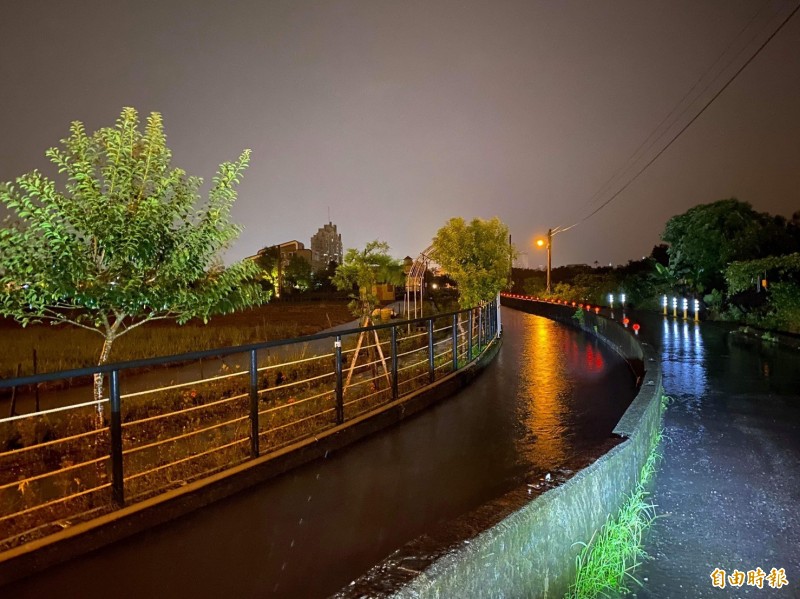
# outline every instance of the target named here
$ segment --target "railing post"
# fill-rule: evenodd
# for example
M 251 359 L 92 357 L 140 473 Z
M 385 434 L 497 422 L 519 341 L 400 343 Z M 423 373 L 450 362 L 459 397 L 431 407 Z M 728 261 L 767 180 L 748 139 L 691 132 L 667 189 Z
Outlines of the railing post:
M 478 313 L 478 330 L 477 328 L 478 336 L 478 351 L 481 351 L 483 336 L 483 330 L 484 318 L 483 320 L 484 306 L 480 306 Z
M 110 452 L 112 471 L 112 500 L 119 507 L 123 507 L 125 503 L 124 492 L 123 453 L 121 418 L 121 402 L 119 386 L 119 371 L 115 369 L 111 372 L 109 393 L 111 410 L 110 429 Z
M 454 372 L 458 369 L 458 332 L 457 328 L 458 320 L 458 314 L 454 314 L 452 318 L 452 366 Z
M 430 383 L 434 382 L 435 375 L 434 364 L 434 356 L 433 333 L 433 320 L 432 318 L 427 321 L 428 350 L 428 354 L 429 378 Z
M 257 356 L 257 350 L 253 348 L 250 352 L 250 414 L 250 426 L 251 456 L 256 459 L 260 454 L 259 446 L 259 424 L 258 393 L 258 379 Z
M 397 344 L 397 327 L 395 324 L 391 329 L 391 349 L 392 355 L 391 359 L 392 381 L 392 399 L 398 399 L 398 367 Z
M 342 424 L 344 421 L 343 385 L 342 366 L 342 344 L 341 335 L 337 335 L 335 338 L 335 360 L 336 382 L 336 420 L 337 424 Z
M 468 340 L 467 347 L 468 351 L 467 358 L 467 364 L 472 360 L 473 338 L 473 324 L 474 318 L 472 309 L 470 309 L 468 313 Z

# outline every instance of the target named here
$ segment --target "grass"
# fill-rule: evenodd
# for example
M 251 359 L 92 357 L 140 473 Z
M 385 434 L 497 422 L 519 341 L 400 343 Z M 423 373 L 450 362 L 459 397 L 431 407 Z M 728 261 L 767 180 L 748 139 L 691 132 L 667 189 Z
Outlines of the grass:
M 111 361 L 117 362 L 161 355 L 169 355 L 212 348 L 233 346 L 262 341 L 290 338 L 313 333 L 353 319 L 344 301 L 296 303 L 277 302 L 227 315 L 214 317 L 206 324 L 196 319 L 183 325 L 172 322 L 156 322 L 141 326 L 118 340 L 112 348 Z M 33 350 L 37 352 L 37 369 L 39 373 L 87 367 L 96 364 L 102 341 L 99 335 L 71 326 L 30 325 L 24 328 L 12 321 L 0 319 L 0 334 L 3 338 L 5 351 L 0 354 L 0 378 L 14 377 L 19 364 L 21 376 L 33 374 Z
M 631 583 L 642 585 L 634 575 L 634 570 L 648 557 L 643 548 L 643 535 L 656 518 L 655 505 L 650 502 L 647 487 L 655 472 L 657 464 L 661 457 L 660 449 L 663 433 L 660 429 L 651 441 L 651 451 L 642 469 L 635 489 L 623 504 L 616 518 L 609 517 L 603 527 L 593 535 L 588 544 L 582 543 L 583 547 L 576 559 L 577 569 L 576 579 L 564 599 L 591 599 L 599 596 L 610 597 L 629 592 Z M 666 396 L 662 396 L 661 408 L 662 414 L 669 400 Z

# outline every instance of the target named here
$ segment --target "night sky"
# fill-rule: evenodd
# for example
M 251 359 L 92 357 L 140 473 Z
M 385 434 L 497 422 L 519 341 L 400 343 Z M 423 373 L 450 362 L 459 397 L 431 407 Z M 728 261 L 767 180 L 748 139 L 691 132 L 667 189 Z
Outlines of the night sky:
M 725 82 L 794 8 L 797 0 L 541 1 L 391 1 L 330 2 L 268 1 L 28 1 L 4 2 L 0 29 L 0 180 L 8 180 L 36 167 L 52 172 L 43 151 L 67 135 L 70 120 L 82 120 L 90 130 L 113 123 L 124 105 L 163 113 L 174 164 L 209 181 L 220 161 L 233 159 L 246 147 L 254 151 L 233 215 L 246 229 L 227 254 L 228 261 L 253 254 L 261 247 L 293 238 L 305 242 L 329 217 L 339 226 L 346 249 L 377 238 L 387 241 L 397 257 L 421 252 L 448 217 L 501 217 L 532 268 L 544 263 L 543 252 L 531 248 L 531 241 L 549 227 L 573 225 L 608 197 L 665 144 Z M 623 263 L 649 253 L 669 217 L 697 204 L 734 196 L 752 203 L 756 209 L 787 215 L 800 208 L 800 17 L 798 13 L 704 114 L 643 175 L 603 211 L 554 240 L 553 265 L 582 262 Z M 675 107 L 678 117 L 669 132 L 604 193 L 594 196 Z M 696 103 L 679 102 L 699 79 Z

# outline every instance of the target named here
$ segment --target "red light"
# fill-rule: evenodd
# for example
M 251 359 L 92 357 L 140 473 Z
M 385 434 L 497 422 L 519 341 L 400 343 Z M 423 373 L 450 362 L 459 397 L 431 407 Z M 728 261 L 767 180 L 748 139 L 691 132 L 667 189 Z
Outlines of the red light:
M 629 317 L 628 319 L 627 317 L 623 319 L 623 323 L 626 328 L 627 328 L 628 325 L 630 321 L 629 322 Z
M 586 306 L 586 310 L 588 311 L 591 310 L 591 305 L 587 304 Z
M 599 314 L 600 310 L 600 307 L 595 307 L 594 309 L 596 314 Z
M 638 333 L 639 329 L 640 329 L 640 325 L 637 323 L 632 325 L 633 330 Z
M 572 304 L 573 308 L 574 307 L 576 306 L 576 302 L 573 301 Z

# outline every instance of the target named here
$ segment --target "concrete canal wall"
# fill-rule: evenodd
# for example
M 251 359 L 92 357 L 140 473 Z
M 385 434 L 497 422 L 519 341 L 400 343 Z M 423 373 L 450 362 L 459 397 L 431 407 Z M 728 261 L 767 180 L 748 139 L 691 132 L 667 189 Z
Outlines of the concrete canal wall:
M 563 597 L 576 575 L 575 558 L 581 549 L 580 542 L 587 543 L 611 515 L 615 515 L 625 499 L 633 490 L 661 425 L 661 369 L 653 351 L 615 321 L 583 311 L 582 323 L 572 317 L 577 309 L 566 306 L 505 296 L 502 300 L 503 305 L 548 318 L 581 329 L 603 341 L 624 357 L 641 383 L 638 393 L 614 430 L 624 441 L 561 485 L 540 495 L 476 536 L 452 549 L 393 595 L 402 598 L 496 597 Z

